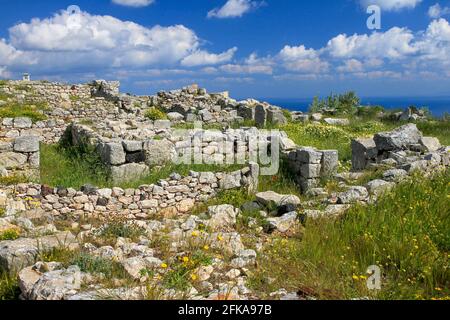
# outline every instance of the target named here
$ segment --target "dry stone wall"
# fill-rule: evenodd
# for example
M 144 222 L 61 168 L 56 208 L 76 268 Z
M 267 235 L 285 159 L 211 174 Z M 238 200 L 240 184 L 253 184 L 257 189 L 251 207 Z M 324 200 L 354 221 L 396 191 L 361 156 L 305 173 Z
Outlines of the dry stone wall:
M 85 186 L 78 191 L 71 188 L 54 188 L 37 184 L 20 184 L 14 187 L 9 187 L 0 194 L 0 199 L 14 198 L 16 200 L 0 205 L 6 205 L 6 216 L 14 215 L 19 210 L 27 210 L 42 215 L 42 212 L 49 213 L 53 216 L 61 218 L 65 216 L 78 217 L 112 217 L 117 216 L 129 219 L 147 219 L 150 215 L 158 213 L 164 216 L 173 216 L 189 212 L 196 203 L 205 201 L 216 195 L 218 191 L 239 188 L 246 188 L 251 192 L 256 190 L 258 182 L 259 167 L 256 163 L 234 172 L 192 172 L 186 177 L 174 173 L 169 178 L 150 185 L 143 185 L 136 189 L 107 188 L 101 189 L 91 186 Z
M 39 149 L 39 140 L 37 136 L 23 136 L 11 139 L 0 139 L 0 176 L 4 177 L 15 176 L 23 176 L 32 179 L 39 179 L 40 156 Z

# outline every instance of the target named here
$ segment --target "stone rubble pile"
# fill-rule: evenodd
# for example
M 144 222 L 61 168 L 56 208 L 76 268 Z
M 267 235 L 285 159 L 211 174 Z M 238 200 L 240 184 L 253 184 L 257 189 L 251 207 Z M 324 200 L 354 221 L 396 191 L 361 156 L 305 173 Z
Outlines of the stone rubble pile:
M 447 166 L 450 160 L 446 147 L 442 147 L 438 139 L 431 137 L 424 137 L 415 124 L 407 124 L 391 132 L 387 132 L 376 134 L 373 138 L 357 139 L 352 141 L 352 167 L 354 171 L 358 171 L 378 165 L 388 164 L 397 166 L 401 169 L 408 170 L 427 166 L 426 162 L 433 159 L 437 164 L 442 163 Z

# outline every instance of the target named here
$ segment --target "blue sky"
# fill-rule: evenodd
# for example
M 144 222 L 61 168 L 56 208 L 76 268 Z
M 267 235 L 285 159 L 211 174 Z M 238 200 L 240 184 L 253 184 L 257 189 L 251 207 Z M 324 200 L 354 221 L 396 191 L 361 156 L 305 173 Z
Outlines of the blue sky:
M 21 73 L 29 71 L 34 79 L 48 79 L 57 81 L 84 82 L 95 78 L 118 79 L 122 82 L 122 91 L 148 95 L 162 89 L 173 89 L 192 83 L 198 83 L 211 91 L 231 90 L 232 96 L 241 97 L 301 98 L 355 89 L 361 96 L 450 96 L 450 1 L 406 0 L 332 0 L 310 1 L 286 0 L 196 0 L 189 1 L 163 0 L 64 0 L 52 1 L 0 0 L 0 78 L 19 78 Z M 377 4 L 381 9 L 382 28 L 374 32 L 366 27 L 367 4 Z M 77 5 L 82 12 L 72 14 L 65 10 L 71 5 Z

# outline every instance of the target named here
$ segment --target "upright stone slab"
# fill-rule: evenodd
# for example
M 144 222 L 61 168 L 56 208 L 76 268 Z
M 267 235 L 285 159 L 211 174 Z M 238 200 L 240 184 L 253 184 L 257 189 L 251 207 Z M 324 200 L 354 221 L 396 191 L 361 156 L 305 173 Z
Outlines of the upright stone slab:
M 267 121 L 267 108 L 262 105 L 257 105 L 255 109 L 255 121 L 257 126 L 259 127 L 263 127 L 266 125 Z
M 360 139 L 352 140 L 351 144 L 352 154 L 352 169 L 355 171 L 360 171 L 365 169 L 371 160 L 375 162 L 378 152 L 374 139 L 370 138 L 368 139 Z

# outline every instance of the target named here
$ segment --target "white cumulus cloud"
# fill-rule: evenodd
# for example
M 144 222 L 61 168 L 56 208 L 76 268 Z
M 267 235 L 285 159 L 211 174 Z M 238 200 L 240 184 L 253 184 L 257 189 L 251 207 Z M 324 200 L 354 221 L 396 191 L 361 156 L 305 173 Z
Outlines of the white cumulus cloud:
M 442 17 L 442 16 L 450 14 L 450 7 L 441 7 L 439 3 L 436 3 L 436 4 L 430 7 L 428 11 L 428 13 L 429 17 L 434 19 Z
M 209 65 L 214 65 L 224 63 L 230 61 L 233 57 L 238 48 L 234 47 L 220 54 L 213 54 L 203 50 L 198 50 L 187 56 L 181 61 L 181 65 L 188 67 L 202 66 Z
M 371 5 L 376 5 L 380 6 L 381 9 L 388 11 L 398 11 L 404 9 L 414 9 L 418 4 L 422 2 L 422 0 L 360 0 L 362 6 L 367 7 Z
M 242 17 L 246 13 L 261 6 L 264 3 L 250 0 L 228 0 L 221 8 L 216 8 L 208 12 L 208 18 L 231 18 Z
M 201 49 L 200 41 L 194 31 L 182 25 L 145 27 L 133 22 L 121 20 L 111 16 L 94 15 L 84 12 L 72 14 L 64 10 L 49 18 L 43 19 L 36 18 L 27 23 L 21 23 L 9 28 L 9 40 L 0 40 L 0 67 L 21 71 L 44 72 L 50 71 L 59 73 L 76 70 L 95 70 L 101 72 L 108 69 L 139 68 L 155 66 L 161 67 L 178 65 L 189 66 L 227 62 L 232 58 L 236 49 L 231 49 L 221 54 L 213 54 Z
M 135 7 L 145 7 L 150 5 L 155 1 L 153 0 L 112 0 L 113 3 L 124 6 Z
M 385 32 L 375 32 L 369 35 L 366 34 L 360 35 L 355 34 L 351 36 L 347 36 L 346 34 L 341 34 L 330 40 L 327 45 L 326 49 L 330 54 L 331 56 L 341 58 L 381 58 L 398 59 L 415 53 L 416 49 L 411 43 L 414 38 L 414 35 L 409 29 L 394 27 Z

